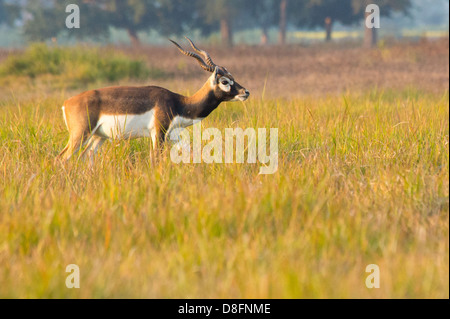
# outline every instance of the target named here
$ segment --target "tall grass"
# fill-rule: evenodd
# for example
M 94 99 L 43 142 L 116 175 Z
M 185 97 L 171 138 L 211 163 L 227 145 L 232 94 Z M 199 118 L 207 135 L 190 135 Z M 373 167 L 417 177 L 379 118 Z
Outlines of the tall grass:
M 449 297 L 449 149 L 448 94 L 429 94 L 416 90 L 402 91 L 376 91 L 335 96 L 286 100 L 253 98 L 245 104 L 224 104 L 202 123 L 204 127 L 279 127 L 279 172 L 270 176 L 258 176 L 259 165 L 245 164 L 188 164 L 174 165 L 167 157 L 154 165 L 149 159 L 149 140 L 105 144 L 91 171 L 85 163 L 74 161 L 64 166 L 54 164 L 53 159 L 66 143 L 67 135 L 61 116 L 54 114 L 64 98 L 46 97 L 37 100 L 3 101 L 0 112 L 0 297 L 148 297 L 341 298 L 422 298 Z M 370 290 L 365 285 L 367 264 L 378 264 L 381 271 L 381 288 Z M 67 289 L 65 266 L 77 263 L 81 272 L 81 289 Z
M 131 59 L 122 53 L 117 53 L 112 50 L 106 51 L 101 51 L 96 48 L 79 47 L 75 48 L 59 47 L 50 47 L 44 44 L 37 43 L 27 48 L 22 54 L 16 55 L 10 55 L 0 66 L 0 78 L 6 78 L 27 77 L 33 79 L 42 77 L 46 77 L 54 81 L 63 81 L 67 84 L 74 86 L 88 83 L 101 82 L 111 82 L 123 79 L 138 79 L 155 78 L 163 76 L 165 73 L 157 68 L 150 68 L 141 60 Z

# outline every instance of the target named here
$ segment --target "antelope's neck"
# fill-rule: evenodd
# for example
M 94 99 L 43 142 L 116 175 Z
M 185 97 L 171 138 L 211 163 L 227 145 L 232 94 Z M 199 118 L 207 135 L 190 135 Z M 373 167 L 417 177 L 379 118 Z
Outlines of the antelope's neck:
M 218 107 L 221 101 L 216 98 L 212 90 L 208 81 L 197 93 L 190 97 L 184 97 L 185 108 L 182 115 L 184 117 L 192 119 L 205 118 Z

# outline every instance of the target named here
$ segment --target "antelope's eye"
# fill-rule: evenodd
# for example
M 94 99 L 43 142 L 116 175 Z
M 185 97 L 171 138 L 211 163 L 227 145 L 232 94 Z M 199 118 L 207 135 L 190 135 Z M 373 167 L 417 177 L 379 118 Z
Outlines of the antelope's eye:
M 229 82 L 225 80 L 221 81 L 221 84 L 226 86 L 227 84 L 228 86 Z

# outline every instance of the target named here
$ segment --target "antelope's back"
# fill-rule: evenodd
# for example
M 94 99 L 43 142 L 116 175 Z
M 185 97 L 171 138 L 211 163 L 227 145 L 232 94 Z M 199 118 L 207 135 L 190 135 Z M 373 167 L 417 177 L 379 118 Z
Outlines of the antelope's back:
M 121 86 L 119 87 L 110 87 L 87 91 L 68 99 L 64 104 L 65 108 L 71 112 L 88 112 L 93 115 L 110 114 L 121 115 L 137 115 L 145 113 L 153 109 L 156 105 L 170 103 L 174 100 L 176 95 L 168 90 L 157 86 L 133 87 Z

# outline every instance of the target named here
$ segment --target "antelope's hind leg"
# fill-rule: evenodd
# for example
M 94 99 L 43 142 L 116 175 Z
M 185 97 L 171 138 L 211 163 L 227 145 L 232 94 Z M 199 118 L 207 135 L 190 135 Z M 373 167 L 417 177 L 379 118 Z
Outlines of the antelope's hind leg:
M 102 137 L 95 135 L 93 135 L 89 140 L 85 149 L 82 154 L 82 159 L 84 159 L 88 156 L 90 161 L 90 166 L 93 166 L 94 162 L 94 158 L 97 153 L 98 149 L 102 146 L 105 141 L 106 140 Z
M 69 132 L 69 140 L 65 148 L 61 151 L 57 157 L 57 160 L 64 162 L 68 161 L 72 156 L 79 152 L 84 145 L 86 145 L 93 135 L 98 127 L 95 128 L 91 134 L 90 129 L 91 126 L 88 120 L 90 118 L 86 115 L 84 120 L 80 119 L 76 121 L 73 116 L 73 107 L 71 108 L 69 104 L 69 107 L 65 106 L 62 107 L 64 121 Z
M 85 151 L 82 152 L 81 156 L 83 156 L 87 149 L 91 149 L 95 151 L 100 147 L 103 142 L 103 139 L 95 134 L 98 128 L 98 126 L 90 133 L 88 125 L 85 127 L 81 127 L 77 130 L 72 130 L 70 133 L 69 140 L 67 145 L 61 152 L 57 157 L 64 162 L 68 161 L 72 156 L 80 152 L 85 145 L 86 147 Z
M 64 162 L 68 161 L 72 156 L 79 152 L 82 147 L 82 146 L 86 144 L 88 138 L 88 134 L 82 133 L 81 134 L 73 135 L 75 134 L 70 134 L 68 143 L 65 148 L 61 151 L 57 158 L 58 159 Z
M 69 144 L 70 146 L 69 142 L 62 151 L 57 155 L 56 160 L 61 160 L 61 159 L 67 151 L 69 148 Z

